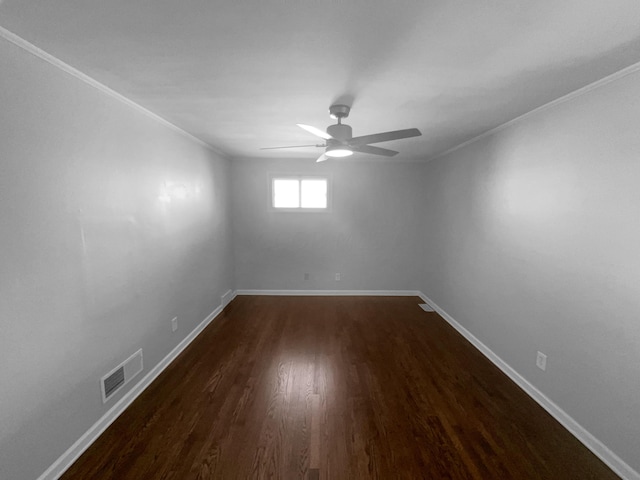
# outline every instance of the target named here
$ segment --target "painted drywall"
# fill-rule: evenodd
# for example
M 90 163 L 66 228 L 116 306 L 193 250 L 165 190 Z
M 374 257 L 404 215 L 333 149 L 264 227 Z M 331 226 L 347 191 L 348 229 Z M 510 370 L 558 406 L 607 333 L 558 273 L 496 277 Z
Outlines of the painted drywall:
M 640 178 L 640 73 L 635 72 L 532 114 L 499 131 L 427 164 L 424 173 L 425 192 L 423 246 L 425 273 L 420 289 L 443 309 L 633 468 L 640 472 Z M 546 373 L 535 367 L 537 350 L 548 355 Z
M 144 375 L 221 303 L 220 296 L 233 286 L 228 193 L 229 161 L 217 157 L 203 145 L 136 108 L 72 76 L 4 39 L 0 39 L 0 360 L 0 478 L 10 480 L 36 478 L 103 415 L 134 382 L 103 406 L 99 378 L 141 347 L 144 353 Z M 172 334 L 170 322 L 177 315 L 179 330 Z
M 317 164 L 314 160 L 234 160 L 232 167 L 232 203 L 236 275 L 236 287 L 241 289 L 350 290 L 400 290 L 415 289 L 421 271 L 420 260 L 417 254 L 419 247 L 417 214 L 423 202 L 419 175 L 420 165 L 412 163 L 397 163 L 390 159 L 380 160 L 374 158 L 358 160 L 332 160 Z M 281 212 L 270 209 L 270 174 L 326 175 L 329 179 L 331 202 L 329 211 L 322 213 Z M 335 273 L 341 273 L 341 281 L 335 281 Z

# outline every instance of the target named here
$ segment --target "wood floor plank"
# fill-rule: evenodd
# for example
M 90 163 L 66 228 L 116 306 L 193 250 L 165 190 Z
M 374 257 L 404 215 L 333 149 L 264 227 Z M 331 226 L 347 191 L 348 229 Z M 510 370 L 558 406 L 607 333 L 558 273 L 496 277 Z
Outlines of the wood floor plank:
M 614 479 L 619 478 L 442 319 L 436 313 L 420 310 L 418 297 L 237 297 L 226 309 L 103 434 L 64 475 L 64 479 L 279 479 L 560 479 Z

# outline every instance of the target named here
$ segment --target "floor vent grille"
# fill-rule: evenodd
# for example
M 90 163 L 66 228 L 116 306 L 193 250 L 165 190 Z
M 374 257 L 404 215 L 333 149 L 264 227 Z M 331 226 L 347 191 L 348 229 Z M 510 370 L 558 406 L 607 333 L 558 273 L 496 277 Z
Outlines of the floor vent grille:
M 142 349 L 140 349 L 126 360 L 101 378 L 101 385 L 103 404 L 115 393 L 134 378 L 139 373 L 143 370 L 143 362 Z
M 429 312 L 433 312 L 434 310 L 430 305 L 425 303 L 426 304 L 419 304 L 419 305 L 424 311 Z

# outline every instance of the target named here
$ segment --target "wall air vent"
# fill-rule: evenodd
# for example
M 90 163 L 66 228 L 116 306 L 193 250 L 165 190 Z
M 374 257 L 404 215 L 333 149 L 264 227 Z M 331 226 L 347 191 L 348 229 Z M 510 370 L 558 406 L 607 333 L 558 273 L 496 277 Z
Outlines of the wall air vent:
M 103 379 L 104 398 L 108 398 L 120 387 L 125 384 L 124 371 L 124 367 L 120 366 L 114 373 Z
M 101 378 L 102 399 L 104 403 L 116 392 L 134 378 L 139 373 L 143 370 L 143 362 L 142 349 L 140 349 L 126 360 Z

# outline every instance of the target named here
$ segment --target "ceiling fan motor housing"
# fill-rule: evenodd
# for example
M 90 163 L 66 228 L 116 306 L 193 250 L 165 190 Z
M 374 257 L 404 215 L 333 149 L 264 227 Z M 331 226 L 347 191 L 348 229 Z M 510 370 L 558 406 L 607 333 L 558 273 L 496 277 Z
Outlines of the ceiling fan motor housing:
M 346 141 L 352 138 L 352 130 L 351 126 L 344 124 L 336 124 L 334 125 L 330 125 L 327 129 L 327 133 L 336 140 L 342 141 Z

